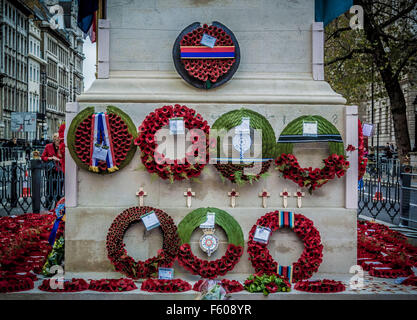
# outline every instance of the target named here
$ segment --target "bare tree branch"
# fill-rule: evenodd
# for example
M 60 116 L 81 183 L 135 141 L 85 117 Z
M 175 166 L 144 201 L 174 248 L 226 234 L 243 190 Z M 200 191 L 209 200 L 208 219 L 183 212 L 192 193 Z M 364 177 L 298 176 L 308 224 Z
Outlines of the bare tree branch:
M 373 50 L 367 49 L 352 49 L 349 53 L 344 56 L 338 57 L 330 61 L 326 62 L 325 63 L 326 66 L 330 65 L 339 61 L 342 61 L 347 60 L 352 58 L 354 54 L 358 54 L 362 53 L 373 54 Z
M 399 66 L 394 75 L 394 79 L 398 79 L 399 76 L 402 70 L 407 64 L 412 56 L 416 55 L 417 53 L 417 47 L 415 47 L 415 48 L 409 51 L 407 55 L 403 58 Z
M 412 11 L 416 6 L 417 4 L 417 0 L 414 0 L 412 5 L 399 12 L 395 15 L 379 26 L 380 29 L 383 29 L 396 21 Z

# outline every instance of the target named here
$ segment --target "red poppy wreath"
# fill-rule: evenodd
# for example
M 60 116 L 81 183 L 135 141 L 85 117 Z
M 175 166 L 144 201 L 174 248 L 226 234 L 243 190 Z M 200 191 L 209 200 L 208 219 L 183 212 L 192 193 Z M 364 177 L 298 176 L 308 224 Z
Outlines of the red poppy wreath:
M 136 137 L 136 128 L 129 116 L 121 110 L 113 106 L 108 106 L 105 112 L 95 112 L 93 107 L 89 107 L 80 112 L 73 120 L 68 130 L 67 140 L 68 144 L 68 148 L 72 157 L 79 167 L 94 173 L 102 174 L 115 172 L 121 169 L 129 163 L 133 157 L 136 150 L 133 142 Z
M 288 124 L 282 132 L 277 143 L 277 153 L 279 156 L 275 159 L 276 169 L 282 173 L 284 178 L 292 180 L 301 187 L 307 187 L 311 195 L 313 190 L 320 188 L 330 180 L 344 176 L 350 165 L 345 156 L 343 141 L 336 127 L 324 118 L 320 116 L 301 116 Z M 323 160 L 324 166 L 321 168 L 302 168 L 299 164 L 298 159 L 292 154 L 293 150 L 293 143 L 307 143 L 309 142 L 328 142 L 330 151 L 328 158 Z M 313 127 L 313 133 L 306 133 L 305 124 L 311 124 L 310 128 Z
M 248 247 L 249 259 L 257 272 L 270 273 L 276 273 L 287 278 L 292 282 L 310 278 L 318 269 L 322 261 L 322 253 L 323 247 L 320 235 L 318 231 L 314 226 L 313 222 L 301 214 L 295 214 L 291 212 L 286 212 L 274 211 L 266 214 L 262 217 L 258 219 L 257 223 L 251 228 L 249 236 Z M 269 228 L 273 232 L 282 227 L 287 227 L 292 229 L 304 243 L 304 250 L 297 262 L 290 266 L 281 266 L 271 256 L 267 247 L 267 243 L 257 242 L 254 237 L 256 230 L 258 226 Z
M 224 275 L 233 268 L 238 263 L 243 252 L 244 241 L 243 237 L 243 233 L 237 221 L 225 211 L 215 208 L 199 208 L 188 214 L 180 223 L 178 227 L 178 233 L 181 239 L 182 244 L 180 247 L 178 255 L 178 263 L 193 274 L 197 274 L 204 278 L 212 279 Z M 215 213 L 215 223 L 223 228 L 228 238 L 229 243 L 225 255 L 218 259 L 210 261 L 201 259 L 195 256 L 192 251 L 189 243 L 192 233 L 198 226 L 206 221 L 207 216 L 207 212 Z
M 172 218 L 163 211 L 152 207 L 142 206 L 144 207 L 134 207 L 127 209 L 118 215 L 113 222 L 108 232 L 106 245 L 108 257 L 114 266 L 116 270 L 129 277 L 134 279 L 145 278 L 156 276 L 159 267 L 171 267 L 178 253 L 179 241 L 176 226 Z M 140 221 L 144 215 L 153 211 L 155 213 L 159 221 L 161 229 L 163 233 L 163 247 L 158 252 L 157 256 L 150 258 L 145 261 L 135 261 L 132 257 L 128 256 L 123 240 L 124 235 L 131 224 Z
M 173 106 L 170 105 L 159 108 L 149 114 L 140 126 L 138 138 L 135 140 L 135 144 L 141 148 L 141 159 L 143 164 L 148 172 L 158 176 L 163 179 L 169 179 L 171 183 L 175 180 L 193 179 L 200 175 L 205 165 L 208 161 L 209 154 L 208 147 L 208 138 L 210 127 L 200 114 L 196 114 L 196 110 L 177 104 Z M 157 132 L 170 124 L 170 119 L 182 119 L 185 128 L 189 130 L 188 134 L 191 140 L 191 146 L 183 159 L 175 160 L 170 159 L 163 153 L 159 152 L 156 136 Z
M 301 291 L 315 293 L 335 293 L 345 291 L 346 288 L 344 284 L 340 281 L 331 280 L 327 279 L 322 279 L 324 280 L 317 280 L 313 281 L 305 280 L 300 281 L 295 284 L 294 289 Z

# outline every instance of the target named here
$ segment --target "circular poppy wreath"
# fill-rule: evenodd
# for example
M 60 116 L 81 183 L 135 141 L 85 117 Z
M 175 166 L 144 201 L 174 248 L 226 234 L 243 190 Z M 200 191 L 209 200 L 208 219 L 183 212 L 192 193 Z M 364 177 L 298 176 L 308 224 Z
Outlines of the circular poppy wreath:
M 181 244 L 178 255 L 178 263 L 193 274 L 197 274 L 204 278 L 213 278 L 224 275 L 233 268 L 238 263 L 243 252 L 244 241 L 242 229 L 236 220 L 228 213 L 220 209 L 208 207 L 209 208 L 199 208 L 189 213 L 178 225 L 178 233 L 181 240 Z M 211 212 L 215 213 L 215 220 L 216 224 L 223 228 L 228 238 L 228 246 L 225 255 L 218 259 L 212 261 L 200 259 L 193 254 L 189 242 L 193 231 L 201 224 L 205 222 L 207 217 L 207 212 Z
M 34 281 L 31 277 L 24 275 L 26 276 L 22 276 L 15 274 L 17 275 L 12 275 L 5 277 L 0 277 L 0 293 L 16 292 L 21 291 L 25 291 L 30 290 L 34 288 Z
M 164 279 L 148 279 L 143 282 L 141 286 L 141 290 L 151 292 L 169 293 L 176 292 L 183 292 L 188 291 L 192 289 L 191 285 L 187 282 L 183 280 L 179 279 L 170 279 L 172 280 Z
M 133 279 L 146 278 L 157 275 L 158 267 L 171 267 L 178 253 L 179 241 L 176 225 L 171 217 L 163 211 L 152 207 L 144 206 L 142 207 L 132 207 L 125 210 L 116 217 L 110 227 L 107 236 L 106 246 L 108 257 L 116 270 Z M 155 213 L 159 221 L 163 236 L 163 247 L 158 252 L 157 256 L 149 258 L 145 261 L 135 261 L 132 257 L 128 256 L 123 239 L 125 233 L 131 224 L 140 221 L 142 216 L 152 211 Z
M 292 229 L 304 243 L 304 249 L 300 257 L 297 262 L 293 263 L 292 268 L 292 276 L 293 282 L 296 281 L 310 278 L 318 269 L 322 261 L 322 256 L 323 246 L 321 243 L 321 238 L 319 232 L 315 227 L 311 220 L 300 214 L 293 214 L 294 221 Z M 286 212 L 273 211 L 266 214 L 262 217 L 258 219 L 256 224 L 251 229 L 249 235 L 248 247 L 249 259 L 256 272 L 268 273 L 278 273 L 279 269 L 279 264 L 271 256 L 267 247 L 267 243 L 261 243 L 254 240 L 254 236 L 257 226 L 261 226 L 270 228 L 272 233 L 280 228 L 280 222 L 282 218 L 282 214 L 286 214 Z
M 344 284 L 340 281 L 331 280 L 327 279 L 322 279 L 324 280 L 316 280 L 312 281 L 306 280 L 300 281 L 295 284 L 294 289 L 301 291 L 313 293 L 333 293 L 345 291 L 346 288 Z
M 324 118 L 320 116 L 301 116 L 288 124 L 282 132 L 277 143 L 277 153 L 278 157 L 275 159 L 276 169 L 282 173 L 284 178 L 292 180 L 301 187 L 307 187 L 311 195 L 313 190 L 317 189 L 336 177 L 340 178 L 345 174 L 350 165 L 345 155 L 344 145 L 341 137 L 336 127 Z M 324 141 L 328 142 L 331 155 L 326 159 L 323 160 L 324 164 L 323 168 L 301 168 L 297 159 L 293 154 L 293 143 L 308 142 L 322 142 Z M 318 134 L 314 136 L 303 136 L 303 121 L 312 122 L 317 122 L 317 128 Z
M 208 138 L 210 127 L 200 114 L 196 114 L 196 110 L 177 104 L 173 106 L 169 105 L 157 109 L 149 114 L 138 128 L 139 132 L 138 137 L 134 142 L 141 150 L 141 159 L 143 164 L 148 172 L 158 176 L 163 179 L 169 179 L 171 183 L 175 180 L 193 179 L 199 176 L 208 161 L 209 154 L 208 149 L 209 145 Z M 192 142 L 192 151 L 187 153 L 185 158 L 180 161 L 176 160 L 172 161 L 156 150 L 158 146 L 155 135 L 158 131 L 169 124 L 170 119 L 179 117 L 183 118 L 185 128 L 189 130 Z M 205 159 L 202 158 L 205 154 Z
M 75 292 L 84 291 L 88 289 L 89 288 L 89 284 L 83 279 L 79 278 L 73 278 L 70 280 L 66 281 L 65 280 L 63 284 L 65 288 L 61 289 L 59 287 L 55 288 L 55 289 L 51 287 L 51 279 L 44 279 L 42 283 L 38 288 L 39 290 L 49 292 Z
M 110 146 L 104 146 L 108 151 L 108 155 L 112 157 L 108 161 L 98 160 L 97 163 L 93 163 L 93 147 L 94 142 L 93 123 L 94 107 L 89 107 L 81 111 L 72 121 L 68 130 L 67 141 L 69 151 L 76 164 L 81 168 L 97 174 L 107 174 L 112 173 L 125 167 L 132 159 L 136 151 L 134 140 L 137 135 L 136 128 L 130 117 L 120 109 L 114 106 L 107 106 L 105 119 L 108 129 Z M 113 162 L 113 166 L 109 167 L 111 162 Z M 103 139 L 102 135 L 99 139 Z M 97 140 L 97 143 L 101 142 Z
M 89 287 L 88 289 L 93 291 L 106 292 L 121 292 L 130 291 L 138 289 L 133 280 L 129 279 L 125 279 L 121 278 L 123 279 L 106 279 L 94 280 L 90 280 Z
M 185 81 L 195 87 L 202 89 L 211 89 L 219 86 L 229 81 L 237 70 L 240 62 L 240 51 L 238 42 L 232 31 L 222 24 L 218 22 L 214 22 L 209 27 L 206 23 L 202 26 L 198 21 L 188 26 L 180 33 L 175 42 L 173 48 L 173 59 L 176 70 Z M 200 44 L 204 34 L 216 38 L 216 41 L 213 48 Z
M 245 174 L 244 173 L 245 168 L 254 168 L 255 164 L 235 164 L 230 161 L 224 163 L 222 159 L 218 159 L 217 163 L 213 165 L 220 172 L 222 179 L 227 179 L 233 183 L 244 184 L 247 182 L 251 183 L 254 181 L 258 181 L 261 177 L 265 177 L 268 170 L 276 154 L 275 151 L 276 139 L 274 131 L 267 119 L 262 115 L 252 110 L 241 108 L 241 109 L 228 112 L 219 117 L 212 126 L 212 129 L 221 130 L 228 132 L 241 124 L 243 118 L 250 118 L 250 129 L 257 129 L 262 131 L 262 165 L 258 173 L 253 175 Z M 218 137 L 217 142 L 217 152 L 222 158 L 221 146 L 222 137 Z

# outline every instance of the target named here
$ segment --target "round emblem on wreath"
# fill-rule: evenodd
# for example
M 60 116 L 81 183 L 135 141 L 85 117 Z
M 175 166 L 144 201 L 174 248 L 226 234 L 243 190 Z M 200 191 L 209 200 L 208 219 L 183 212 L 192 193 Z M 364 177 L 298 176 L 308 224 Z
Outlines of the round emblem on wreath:
M 276 147 L 278 157 L 275 159 L 276 169 L 282 173 L 284 178 L 292 180 L 301 187 L 307 187 L 310 193 L 336 177 L 340 178 L 345 174 L 350 165 L 345 155 L 344 143 L 340 134 L 336 127 L 323 117 L 315 115 L 308 115 L 299 117 L 292 121 L 285 127 L 280 136 Z M 324 166 L 321 168 L 302 168 L 299 164 L 298 160 L 293 153 L 293 143 L 306 143 L 308 142 L 327 142 L 329 146 L 330 154 L 327 159 L 323 159 Z
M 259 180 L 261 177 L 265 177 L 269 168 L 275 157 L 275 153 L 276 139 L 274 131 L 268 120 L 262 115 L 252 110 L 241 108 L 242 109 L 229 111 L 218 118 L 211 128 L 219 131 L 219 136 L 217 143 L 217 154 L 220 156 L 214 165 L 221 175 L 222 179 L 228 179 L 233 183 L 242 184 Z M 232 137 L 233 154 L 228 154 L 229 150 L 225 152 L 223 144 L 228 141 L 225 140 L 226 135 Z M 262 140 L 256 143 L 262 146 L 261 150 L 257 150 L 254 147 L 256 135 L 255 130 L 259 130 L 262 134 Z M 260 153 L 255 155 L 256 150 Z M 253 148 L 253 154 L 250 153 Z
M 274 211 L 266 214 L 257 220 L 256 224 L 251 229 L 249 235 L 248 247 L 247 251 L 249 255 L 249 259 L 257 272 L 269 273 L 277 273 L 287 278 L 292 282 L 310 278 L 318 269 L 322 261 L 322 252 L 323 248 L 319 231 L 315 227 L 311 220 L 300 214 L 296 214 L 292 212 Z M 282 266 L 272 258 L 267 247 L 268 241 L 259 242 L 255 236 L 258 227 L 268 228 L 271 233 L 281 228 L 289 228 L 293 230 L 304 243 L 304 249 L 298 261 L 289 266 Z
M 145 206 L 140 207 L 133 207 L 125 210 L 116 217 L 110 227 L 107 236 L 106 246 L 108 257 L 116 270 L 134 279 L 151 277 L 156 275 L 158 271 L 158 267 L 170 267 L 176 258 L 179 246 L 179 239 L 176 226 L 172 218 L 162 210 Z M 145 261 L 136 261 L 128 255 L 123 242 L 123 238 L 126 231 L 133 223 L 141 221 L 142 217 L 151 212 L 154 212 L 158 219 L 163 236 L 163 247 L 158 252 L 157 256 L 149 258 Z
M 214 234 L 215 230 L 216 229 L 205 229 L 203 231 L 204 233 L 201 237 L 199 242 L 200 244 L 200 248 L 209 256 L 214 252 L 217 250 L 219 244 L 219 240 L 217 236 Z
M 132 159 L 136 150 L 134 143 L 137 134 L 135 126 L 129 116 L 117 107 L 112 106 L 108 106 L 105 112 L 95 112 L 95 107 L 89 107 L 81 111 L 73 120 L 68 130 L 67 141 L 70 154 L 79 167 L 94 173 L 103 174 L 116 172 L 126 166 Z
M 184 29 L 177 38 L 174 44 L 173 51 L 173 58 L 176 70 L 184 80 L 195 87 L 202 89 L 211 89 L 219 86 L 230 80 L 238 68 L 240 61 L 240 49 L 236 38 L 232 32 L 225 26 L 218 22 L 213 22 L 210 26 L 206 24 L 202 25 L 197 21 Z
M 238 223 L 231 215 L 224 211 L 216 208 L 208 207 L 210 208 L 199 208 L 189 213 L 178 225 L 178 234 L 181 240 L 181 244 L 178 255 L 178 263 L 193 274 L 197 274 L 204 278 L 215 278 L 218 276 L 224 275 L 233 268 L 238 263 L 243 252 L 244 241 L 242 229 Z M 215 213 L 215 223 L 225 231 L 228 239 L 228 244 L 226 252 L 221 258 L 214 260 L 204 260 L 199 258 L 194 255 L 189 244 L 191 236 L 194 230 L 206 221 L 208 212 Z M 210 230 L 207 238 L 207 234 L 203 235 L 200 240 L 200 246 L 203 251 L 210 248 L 213 250 L 217 249 L 219 242 L 218 238 L 213 234 L 213 229 Z

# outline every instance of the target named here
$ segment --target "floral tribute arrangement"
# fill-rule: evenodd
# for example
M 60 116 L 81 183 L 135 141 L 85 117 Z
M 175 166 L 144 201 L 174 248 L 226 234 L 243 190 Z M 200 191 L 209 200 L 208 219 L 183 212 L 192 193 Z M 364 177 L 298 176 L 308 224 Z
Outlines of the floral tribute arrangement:
M 413 273 L 411 268 L 417 266 L 417 248 L 408 243 L 406 237 L 397 231 L 390 230 L 387 226 L 373 222 L 363 221 L 358 221 L 358 252 L 357 256 L 358 264 L 372 276 L 384 278 L 389 278 L 406 277 L 412 275 Z
M 133 279 L 156 277 L 159 267 L 171 267 L 177 256 L 179 244 L 179 240 L 176 226 L 172 218 L 163 211 L 152 207 L 144 206 L 142 207 L 132 207 L 125 210 L 116 217 L 110 227 L 108 232 L 106 245 L 108 257 L 116 270 Z M 158 252 L 157 256 L 149 258 L 145 261 L 136 261 L 128 255 L 123 242 L 123 238 L 125 233 L 131 224 L 140 221 L 142 216 L 152 211 L 155 213 L 159 221 L 161 230 L 163 234 L 163 247 Z
M 47 279 L 43 280 L 42 284 L 37 288 L 42 291 L 53 292 L 75 292 L 84 291 L 88 289 L 89 288 L 89 284 L 83 279 L 77 278 L 73 278 L 70 280 L 64 280 L 63 285 L 63 289 L 61 289 L 58 282 L 61 280 L 51 279 Z M 53 287 L 52 284 L 51 286 L 53 280 L 55 282 Z
M 137 287 L 133 281 L 133 280 L 129 279 L 125 279 L 121 278 L 123 279 L 106 279 L 94 280 L 90 280 L 88 289 L 90 290 L 102 292 L 118 292 L 131 291 L 137 289 Z
M 293 214 L 293 218 L 285 218 L 288 213 L 284 212 L 274 211 L 266 214 L 262 217 L 258 219 L 256 224 L 251 229 L 249 235 L 248 247 L 249 259 L 256 272 L 260 272 L 268 274 L 277 273 L 285 271 L 285 277 L 293 282 L 299 280 L 308 279 L 317 271 L 322 261 L 322 255 L 323 247 L 320 235 L 318 231 L 311 220 L 300 214 Z M 304 244 L 304 249 L 299 259 L 292 266 L 283 268 L 271 256 L 267 247 L 267 243 L 262 243 L 254 240 L 254 236 L 257 226 L 267 227 L 273 232 L 277 230 L 281 227 L 290 227 L 297 234 Z
M 361 180 L 364 175 L 366 172 L 366 168 L 368 159 L 366 157 L 366 153 L 364 143 L 364 137 L 361 123 L 359 119 L 358 120 L 358 180 Z
M 151 292 L 168 293 L 179 292 L 183 292 L 191 290 L 191 285 L 187 282 L 183 280 L 179 279 L 174 279 L 170 280 L 164 279 L 147 279 L 142 283 L 141 290 Z
M 340 281 L 331 280 L 327 279 L 322 279 L 324 280 L 303 280 L 299 281 L 295 284 L 294 289 L 301 291 L 315 293 L 335 293 L 345 291 L 346 288 L 344 284 Z
M 275 151 L 276 139 L 274 131 L 268 120 L 263 115 L 248 109 L 243 108 L 228 112 L 220 116 L 213 125 L 212 128 L 227 133 L 242 124 L 243 119 L 250 119 L 249 124 L 251 131 L 257 129 L 262 131 L 262 154 L 259 159 L 253 159 L 240 163 L 234 159 L 230 159 L 229 155 L 223 155 L 221 149 L 222 145 L 221 140 L 224 136 L 220 136 L 217 141 L 216 147 L 217 163 L 213 165 L 220 172 L 222 181 L 226 179 L 239 185 L 242 185 L 249 182 L 251 184 L 255 181 L 268 176 L 267 172 L 275 157 Z M 254 173 L 250 174 L 251 168 L 253 168 Z M 252 137 L 247 140 L 252 140 Z
M 243 252 L 244 241 L 242 229 L 236 220 L 225 211 L 215 208 L 200 208 L 191 212 L 182 220 L 178 226 L 178 233 L 181 240 L 181 244 L 178 255 L 178 263 L 193 274 L 197 274 L 204 278 L 212 279 L 224 275 L 233 268 L 238 263 Z M 207 212 L 211 212 L 215 213 L 215 223 L 221 227 L 225 232 L 228 238 L 229 243 L 225 255 L 218 259 L 212 261 L 200 259 L 194 255 L 189 244 L 190 239 L 193 232 L 198 226 L 206 221 Z
M 214 88 L 224 83 L 230 79 L 238 68 L 240 57 L 240 53 L 239 46 L 235 37 L 231 31 L 226 27 L 218 22 L 214 22 L 210 26 L 206 24 L 202 25 L 196 22 L 184 29 L 175 41 L 173 52 L 174 63 L 177 70 L 184 80 L 197 88 L 206 89 Z
M 207 122 L 194 110 L 190 108 L 177 104 L 173 106 L 169 105 L 157 109 L 148 115 L 138 129 L 139 130 L 138 137 L 134 142 L 141 150 L 141 159 L 144 166 L 148 172 L 165 180 L 169 179 L 171 183 L 175 180 L 194 179 L 200 175 L 209 158 L 209 149 L 208 137 L 210 128 Z M 178 160 L 172 160 L 157 151 L 158 146 L 155 135 L 157 131 L 169 125 L 171 118 L 182 118 L 184 121 L 184 127 L 190 131 L 192 142 L 192 152 L 186 154 L 186 158 Z M 204 137 L 199 136 L 201 132 L 192 129 L 198 129 L 205 133 Z
M 278 157 L 275 159 L 276 169 L 283 174 L 284 179 L 289 179 L 296 183 L 300 187 L 307 187 L 310 193 L 326 184 L 330 180 L 344 176 L 350 164 L 345 155 L 344 145 L 341 137 L 336 127 L 324 118 L 320 116 L 301 116 L 288 124 L 282 132 L 277 143 L 277 151 Z M 324 166 L 321 168 L 302 168 L 299 164 L 298 160 L 293 153 L 293 143 L 319 142 L 326 141 L 329 143 L 330 154 L 327 159 L 323 160 Z M 304 123 L 317 123 L 317 134 L 304 134 Z
M 136 128 L 129 116 L 117 107 L 112 106 L 108 106 L 105 112 L 94 112 L 94 107 L 89 107 L 81 111 L 73 120 L 68 130 L 67 141 L 69 150 L 72 157 L 79 167 L 94 173 L 101 174 L 112 173 L 123 168 L 130 162 L 134 155 L 135 151 L 134 140 L 136 137 Z
M 283 292 L 287 292 L 291 291 L 291 286 L 288 280 L 279 275 L 275 273 L 266 273 L 261 272 L 251 275 L 250 275 L 244 283 L 244 288 L 248 291 L 252 293 L 261 292 L 267 297 L 270 293 Z
M 31 275 L 25 274 L 27 275 L 10 274 L 2 272 L 1 274 L 0 272 L 0 293 L 16 292 L 21 291 L 25 291 L 30 290 L 34 288 L 34 280 Z M 35 278 L 36 280 L 36 275 Z
M 222 279 L 223 280 L 218 280 L 220 284 L 225 290 L 227 294 L 243 291 L 244 289 L 243 285 L 238 281 L 234 280 Z M 199 279 L 193 286 L 193 290 L 199 292 L 201 292 L 206 280 L 202 279 Z M 217 280 L 212 280 L 215 281 Z

